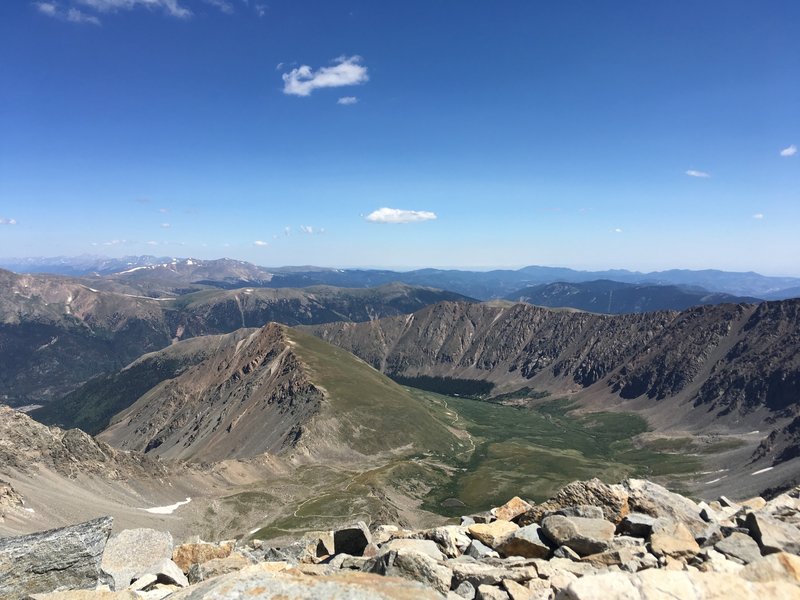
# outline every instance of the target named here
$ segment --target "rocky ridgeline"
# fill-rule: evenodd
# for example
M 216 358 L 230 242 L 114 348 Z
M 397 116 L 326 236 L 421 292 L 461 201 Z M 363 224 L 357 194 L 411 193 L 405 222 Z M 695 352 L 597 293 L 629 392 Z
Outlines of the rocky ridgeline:
M 109 538 L 112 522 L 108 517 L 62 529 L 0 540 L 0 598 L 45 600 L 170 599 L 367 599 L 588 600 L 672 598 L 687 599 L 800 599 L 800 487 L 767 501 L 760 497 L 737 503 L 723 497 L 714 503 L 695 502 L 646 480 L 630 480 L 610 486 L 596 480 L 569 483 L 550 501 L 534 506 L 517 497 L 489 512 L 462 517 L 461 524 L 422 530 L 406 530 L 383 524 L 370 529 L 363 523 L 311 535 L 281 548 L 260 541 L 208 543 L 196 541 L 175 546 L 171 534 L 148 529 L 125 530 Z

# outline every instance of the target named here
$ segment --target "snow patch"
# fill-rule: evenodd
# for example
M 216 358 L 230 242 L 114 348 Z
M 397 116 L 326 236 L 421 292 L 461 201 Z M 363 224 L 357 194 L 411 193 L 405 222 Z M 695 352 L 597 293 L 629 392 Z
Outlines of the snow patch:
M 178 508 L 183 505 L 187 504 L 191 502 L 191 498 L 187 497 L 185 501 L 180 501 L 174 504 L 166 506 L 148 508 L 143 510 L 149 513 L 154 514 L 171 514 Z
M 27 512 L 31 513 L 35 513 L 35 510 L 32 508 L 25 507 L 24 510 Z
M 145 266 L 139 266 L 123 271 L 117 273 L 120 274 L 124 274 L 133 272 L 144 269 L 145 269 L 149 268 Z
M 752 475 L 756 475 L 761 474 L 765 472 L 767 472 L 773 469 L 774 467 L 771 466 L 766 468 L 758 470 L 750 474 Z
M 705 483 L 707 485 L 712 484 L 718 482 L 727 477 L 728 476 L 723 476 L 712 480 Z

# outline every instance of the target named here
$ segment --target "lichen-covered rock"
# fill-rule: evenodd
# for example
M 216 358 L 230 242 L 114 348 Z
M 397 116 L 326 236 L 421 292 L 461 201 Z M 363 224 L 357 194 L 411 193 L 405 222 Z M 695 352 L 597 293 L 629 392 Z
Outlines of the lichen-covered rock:
M 101 560 L 112 526 L 112 517 L 104 517 L 73 526 L 17 537 L 0 538 L 0 598 L 21 598 L 29 594 L 56 591 L 93 588 L 105 578 L 101 570 Z
M 568 484 L 559 490 L 553 498 L 541 504 L 534 506 L 518 518 L 518 524 L 527 525 L 535 522 L 539 523 L 546 514 L 570 507 L 581 506 L 596 506 L 603 510 L 603 518 L 617 524 L 629 511 L 627 492 L 622 486 L 611 486 L 602 482 L 598 478 L 587 481 L 576 481 Z
M 491 512 L 498 520 L 502 520 L 511 521 L 520 515 L 526 512 L 532 508 L 530 504 L 517 496 L 515 496 L 503 505 L 499 507 L 492 509 Z
M 480 541 L 493 549 L 497 543 L 511 533 L 517 530 L 519 526 L 512 522 L 501 520 L 497 520 L 490 523 L 481 524 L 477 523 L 468 527 L 468 531 L 471 537 Z
M 696 536 L 703 532 L 708 527 L 700 516 L 701 509 L 697 504 L 688 498 L 671 492 L 662 486 L 646 480 L 628 479 L 623 484 L 628 494 L 628 503 L 630 510 L 643 513 L 658 518 L 665 518 L 682 523 Z
M 181 569 L 184 573 L 188 574 L 190 568 L 196 564 L 202 564 L 210 560 L 224 558 L 230 555 L 233 550 L 234 544 L 232 541 L 226 541 L 218 544 L 214 544 L 205 542 L 187 543 L 176 546 L 173 551 L 172 559 Z

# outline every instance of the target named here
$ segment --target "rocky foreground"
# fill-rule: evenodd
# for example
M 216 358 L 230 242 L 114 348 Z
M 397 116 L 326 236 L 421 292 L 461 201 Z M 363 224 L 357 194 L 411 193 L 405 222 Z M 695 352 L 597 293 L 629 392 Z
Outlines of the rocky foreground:
M 800 598 L 800 487 L 767 501 L 759 497 L 736 503 L 724 497 L 713 503 L 697 503 L 649 481 L 632 479 L 611 487 L 596 479 L 568 484 L 547 502 L 534 506 L 517 497 L 489 512 L 461 517 L 461 523 L 424 530 L 405 530 L 394 526 L 355 524 L 333 531 L 310 534 L 288 546 L 276 547 L 256 539 L 210 543 L 198 541 L 175 545 L 170 534 L 149 529 L 124 530 L 110 537 L 113 521 L 107 517 L 66 528 L 0 540 L 0 599 L 65 600 L 145 599 L 149 600 L 242 599 L 420 599 L 435 598 L 491 600 L 690 599 Z

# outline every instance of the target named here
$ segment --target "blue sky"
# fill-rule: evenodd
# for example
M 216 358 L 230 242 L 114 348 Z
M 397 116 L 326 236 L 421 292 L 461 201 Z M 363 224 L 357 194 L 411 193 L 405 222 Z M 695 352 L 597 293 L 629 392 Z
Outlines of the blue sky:
M 148 254 L 205 258 L 232 257 L 267 265 L 488 267 L 539 264 L 587 268 L 718 268 L 800 276 L 800 16 L 800 2 L 735 0 L 673 1 L 448 1 L 360 2 L 277 0 L 8 0 L 0 6 L 0 256 L 109 255 Z

